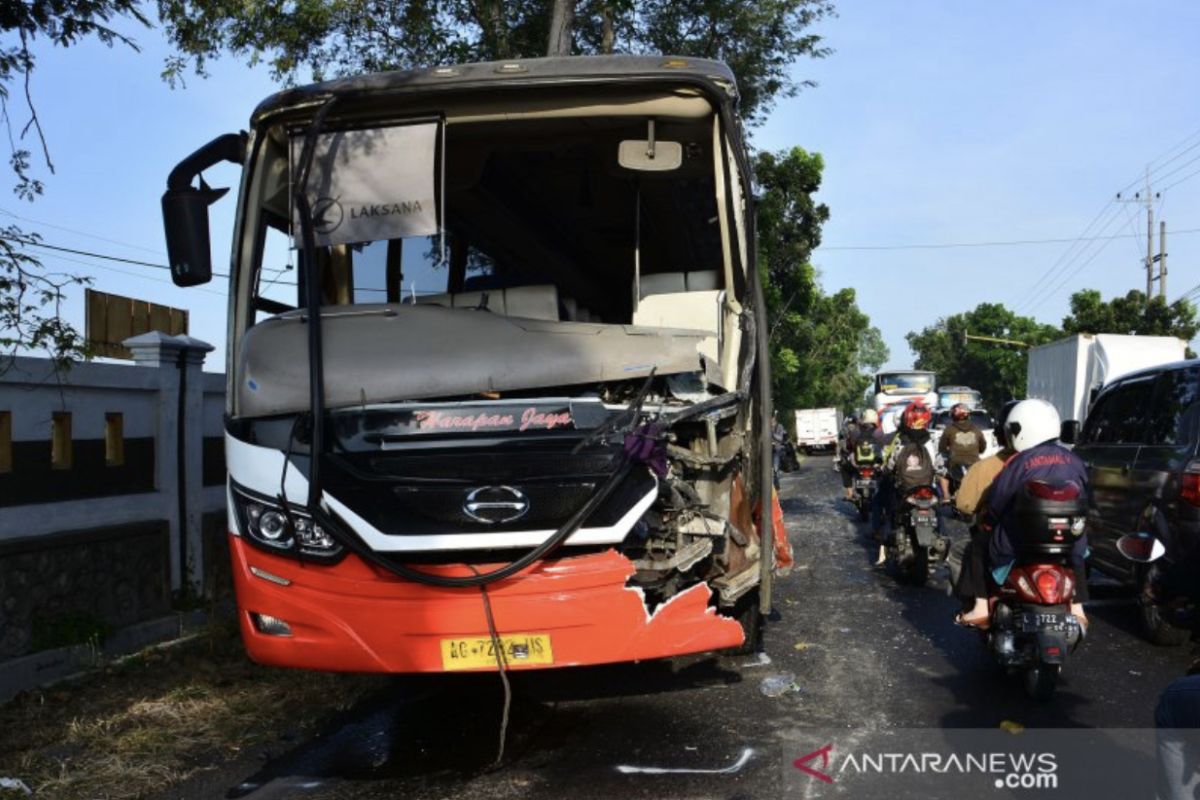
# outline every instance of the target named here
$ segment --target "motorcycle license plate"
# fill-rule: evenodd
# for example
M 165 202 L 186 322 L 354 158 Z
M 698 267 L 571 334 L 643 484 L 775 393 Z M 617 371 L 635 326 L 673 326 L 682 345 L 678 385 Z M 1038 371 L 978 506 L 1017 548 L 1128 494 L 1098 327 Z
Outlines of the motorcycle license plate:
M 1064 613 L 1026 612 L 1022 616 L 1021 624 L 1022 630 L 1031 632 L 1039 630 L 1066 631 L 1074 622 L 1073 616 Z
M 856 481 L 854 486 L 858 489 L 868 490 L 873 488 L 873 482 L 869 481 Z

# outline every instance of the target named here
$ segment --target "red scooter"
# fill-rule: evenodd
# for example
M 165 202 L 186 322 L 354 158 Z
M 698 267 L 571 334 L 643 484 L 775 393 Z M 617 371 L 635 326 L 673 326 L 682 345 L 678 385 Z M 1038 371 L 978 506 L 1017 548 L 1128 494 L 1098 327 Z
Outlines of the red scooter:
M 1086 518 L 1086 505 L 1082 488 L 1075 482 L 1051 483 L 1035 480 L 1026 483 L 1018 497 L 1011 518 L 1014 527 L 1012 538 L 1018 548 L 1016 562 L 989 601 L 991 610 L 990 624 L 986 634 L 989 649 L 997 661 L 1012 673 L 1021 673 L 1027 694 L 1038 701 L 1048 699 L 1054 692 L 1059 674 L 1068 656 L 1083 639 L 1083 630 L 1070 608 L 1075 596 L 1076 577 L 1069 559 L 1074 542 L 1083 534 Z

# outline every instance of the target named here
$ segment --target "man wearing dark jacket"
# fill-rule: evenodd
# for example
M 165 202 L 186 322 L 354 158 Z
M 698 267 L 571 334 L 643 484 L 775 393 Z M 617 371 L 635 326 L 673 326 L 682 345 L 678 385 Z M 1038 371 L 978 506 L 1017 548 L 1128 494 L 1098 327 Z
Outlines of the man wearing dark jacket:
M 1034 480 L 1050 483 L 1075 483 L 1082 494 L 1087 491 L 1088 479 L 1086 465 L 1076 454 L 1058 443 L 1059 417 L 1053 406 L 1042 400 L 1024 400 L 1012 409 L 1006 424 L 1009 441 L 1017 454 L 1004 467 L 994 482 L 989 497 L 989 508 L 996 524 L 989 543 L 989 558 L 993 576 L 998 584 L 1002 584 L 1016 558 L 1016 540 L 1021 531 L 1011 523 L 1016 498 L 1026 483 Z M 1087 623 L 1082 604 L 1087 598 L 1087 582 L 1084 571 L 1084 561 L 1087 551 L 1087 536 L 1083 533 L 1073 543 L 1070 560 L 1076 575 L 1076 594 L 1071 610 L 1084 627 Z
M 979 461 L 981 454 L 987 449 L 987 441 L 980 429 L 970 420 L 970 411 L 965 404 L 959 403 L 951 408 L 951 422 L 943 431 L 938 444 L 938 450 L 946 459 L 948 473 L 953 474 L 956 469 L 966 469 Z M 950 502 L 949 479 L 944 474 L 940 479 L 943 502 Z

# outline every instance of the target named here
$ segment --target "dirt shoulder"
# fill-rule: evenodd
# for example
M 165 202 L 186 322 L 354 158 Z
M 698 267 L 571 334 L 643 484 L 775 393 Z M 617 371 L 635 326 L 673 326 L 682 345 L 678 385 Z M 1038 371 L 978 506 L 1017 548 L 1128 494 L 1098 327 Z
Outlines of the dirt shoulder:
M 246 656 L 234 626 L 215 626 L 187 641 L 148 650 L 78 680 L 41 691 L 24 693 L 0 708 L 0 777 L 20 779 L 39 797 L 128 799 L 142 798 L 199 776 L 266 744 L 295 742 L 384 683 L 381 677 L 316 673 L 265 667 L 252 663 Z M 24 793 L 0 788 L 0 798 L 23 797 Z

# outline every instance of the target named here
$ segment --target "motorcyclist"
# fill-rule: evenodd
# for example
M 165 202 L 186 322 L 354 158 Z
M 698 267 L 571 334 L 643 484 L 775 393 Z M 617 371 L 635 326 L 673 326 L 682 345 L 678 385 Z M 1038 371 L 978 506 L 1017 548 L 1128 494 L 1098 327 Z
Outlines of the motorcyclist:
M 771 434 L 773 463 L 773 482 L 777 491 L 780 486 L 780 474 L 781 464 L 788 441 L 787 431 L 779 421 L 777 413 L 773 413 Z
M 847 436 L 846 447 L 846 460 L 843 469 L 843 484 L 846 491 L 846 500 L 854 501 L 854 492 L 853 483 L 860 467 L 879 464 L 883 457 L 883 436 L 878 427 L 878 413 L 872 409 L 868 409 L 863 412 L 861 420 L 853 434 Z
M 1058 443 L 1061 427 L 1059 415 L 1054 406 L 1044 400 L 1028 399 L 1017 403 L 1011 410 L 1005 423 L 1005 435 L 1016 454 L 1004 467 L 993 483 L 989 499 L 989 515 L 997 521 L 989 543 L 989 562 L 995 582 L 1001 585 L 1015 561 L 1017 546 L 1021 531 L 1010 523 L 1015 499 L 1028 481 L 1074 482 L 1085 492 L 1088 484 L 1086 464 L 1075 453 Z M 1073 544 L 1069 560 L 1076 576 L 1076 593 L 1070 609 L 1085 631 L 1087 620 L 1082 604 L 1087 598 L 1087 581 L 1084 569 L 1084 561 L 1087 550 L 1087 536 L 1083 533 Z
M 848 501 L 853 499 L 853 476 L 851 470 L 851 452 L 860 427 L 857 419 L 854 414 L 849 414 L 845 419 L 839 438 L 839 452 L 836 466 L 841 475 L 844 493 L 844 499 Z
M 932 469 L 935 456 L 929 430 L 932 414 L 923 402 L 915 401 L 907 406 L 901 416 L 896 435 L 885 447 L 881 481 L 872 507 L 872 525 L 879 549 L 876 567 L 886 563 L 886 544 L 891 532 L 892 514 L 897 499 L 895 495 L 916 475 L 928 471 L 932 481 Z M 912 455 L 910 444 L 920 446 L 925 452 L 927 459 Z M 910 453 L 902 459 L 901 456 L 907 449 Z
M 982 453 L 987 449 L 987 441 L 980 429 L 970 419 L 970 409 L 964 403 L 958 403 L 950 409 L 951 422 L 944 430 L 938 443 L 938 452 L 946 458 L 948 473 L 953 474 L 957 469 L 968 468 L 979 461 Z M 940 475 L 939 479 L 944 504 L 951 502 L 950 483 L 947 475 Z
M 959 577 L 955 587 L 956 594 L 966 603 L 972 603 L 972 608 L 956 616 L 956 623 L 986 627 L 989 620 L 987 574 L 987 554 L 991 531 L 977 522 L 970 526 L 970 537 L 962 554 Z M 1002 407 L 998 415 L 995 435 L 1001 448 L 997 453 L 978 461 L 968 469 L 954 498 L 955 508 L 964 516 L 980 518 L 986 515 L 988 493 L 995 479 L 1015 452 L 1008 444 L 1003 427 L 1017 401 L 1011 401 Z

